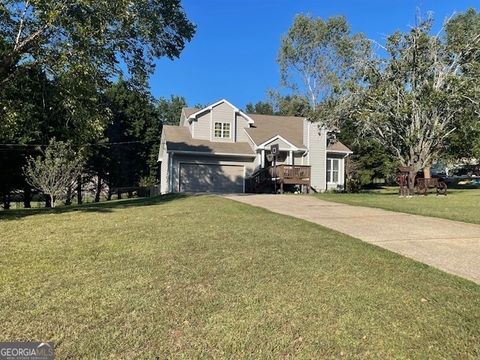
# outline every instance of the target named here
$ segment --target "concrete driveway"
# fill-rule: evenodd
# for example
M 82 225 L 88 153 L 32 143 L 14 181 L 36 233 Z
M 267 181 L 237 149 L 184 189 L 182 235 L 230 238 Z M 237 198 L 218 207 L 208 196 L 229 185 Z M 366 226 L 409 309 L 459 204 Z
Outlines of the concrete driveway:
M 394 212 L 372 208 L 347 205 L 320 200 L 310 196 L 252 194 L 230 195 L 224 197 L 254 206 L 261 207 L 277 213 L 288 215 L 310 221 L 395 252 L 445 271 L 471 280 L 480 284 L 480 225 L 471 224 L 441 219 Z

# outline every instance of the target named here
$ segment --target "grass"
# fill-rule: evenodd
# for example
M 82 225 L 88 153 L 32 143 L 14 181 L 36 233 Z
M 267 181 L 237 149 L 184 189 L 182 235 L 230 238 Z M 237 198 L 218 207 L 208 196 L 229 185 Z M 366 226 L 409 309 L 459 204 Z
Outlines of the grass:
M 148 200 L 128 200 L 57 210 L 14 211 L 0 216 L 0 333 L 3 341 L 26 340 L 55 341 L 57 358 L 282 358 L 417 358 L 474 359 L 480 356 L 480 286 L 320 226 L 212 196 L 182 197 L 169 196 Z
M 410 198 L 399 198 L 397 188 L 385 188 L 380 190 L 352 194 L 334 193 L 326 193 L 316 195 L 321 199 L 353 205 L 372 207 L 388 210 L 413 214 L 436 217 L 471 223 L 480 224 L 480 189 L 459 189 L 449 190 L 448 196 L 437 196 L 432 193 L 427 196 L 417 196 Z

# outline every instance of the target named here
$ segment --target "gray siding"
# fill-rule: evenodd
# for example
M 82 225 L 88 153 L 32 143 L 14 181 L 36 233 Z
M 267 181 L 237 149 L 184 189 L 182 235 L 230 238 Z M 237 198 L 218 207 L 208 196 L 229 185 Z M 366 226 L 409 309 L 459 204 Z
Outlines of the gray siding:
M 265 148 L 268 150 L 270 149 L 271 145 L 278 144 L 281 151 L 282 150 L 287 150 L 291 149 L 291 146 L 289 144 L 284 141 L 280 139 L 277 139 L 271 142 L 266 144 Z
M 317 191 L 326 191 L 326 130 L 320 130 L 317 123 L 308 122 L 308 144 L 309 148 L 308 159 L 308 163 L 311 167 L 311 186 Z
M 168 169 L 169 155 L 166 150 L 167 150 L 165 144 L 165 136 L 163 133 L 161 137 L 160 149 L 160 153 L 159 153 L 161 161 L 160 168 L 160 191 L 162 194 L 167 193 L 169 192 L 168 175 Z
M 253 173 L 261 168 L 261 152 L 257 152 L 255 159 L 253 163 Z
M 191 133 L 193 138 L 198 139 L 206 140 L 210 140 L 210 127 L 211 115 L 209 111 L 208 111 L 203 114 L 197 118 L 197 120 L 192 123 L 193 128 Z
M 303 152 L 295 152 L 294 155 L 294 165 L 304 165 L 304 160 L 302 154 L 303 156 Z
M 248 121 L 240 115 L 236 114 L 233 108 L 226 103 L 221 103 L 213 108 L 211 111 L 207 111 L 197 118 L 197 120 L 192 122 L 191 127 L 185 119 L 184 126 L 189 127 L 192 137 L 196 139 L 216 141 L 217 142 L 249 142 L 249 138 L 243 129 L 249 127 Z M 230 125 L 230 138 L 215 138 L 214 133 L 214 122 L 229 123 Z
M 303 121 L 303 144 L 308 148 L 309 141 L 308 136 L 308 127 L 309 121 L 305 119 Z
M 169 155 L 166 151 L 162 157 L 162 160 L 160 170 L 160 190 L 162 194 L 168 193 L 169 191 L 169 187 L 168 180 L 169 178 L 168 173 L 168 169 Z
M 248 136 L 244 130 L 244 129 L 249 127 L 249 124 L 247 120 L 240 115 L 238 113 L 236 116 L 236 141 L 239 142 L 251 142 Z
M 234 121 L 235 115 L 234 110 L 231 106 L 226 103 L 221 103 L 213 108 L 211 111 L 212 115 L 211 132 L 211 141 L 228 142 L 235 142 L 235 133 L 236 131 Z M 230 124 L 230 138 L 215 138 L 214 133 L 214 126 L 215 122 L 228 123 Z

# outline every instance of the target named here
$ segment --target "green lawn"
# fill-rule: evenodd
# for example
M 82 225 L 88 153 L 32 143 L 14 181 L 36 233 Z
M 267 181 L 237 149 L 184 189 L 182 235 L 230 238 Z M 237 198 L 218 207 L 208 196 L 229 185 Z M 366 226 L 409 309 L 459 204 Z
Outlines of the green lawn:
M 417 196 L 410 198 L 399 198 L 397 188 L 387 188 L 385 189 L 354 194 L 332 193 L 317 194 L 320 199 L 348 204 L 372 207 L 401 212 L 442 218 L 473 223 L 480 224 L 480 189 L 460 189 L 449 190 L 448 196 L 437 196 L 431 192 L 428 196 Z
M 146 358 L 307 358 L 419 358 L 472 359 L 480 357 L 480 286 L 319 226 L 213 196 L 181 197 L 169 196 L 150 200 L 127 200 L 52 211 L 18 211 L 0 214 L 0 332 L 2 341 L 25 340 L 56 342 L 57 358 Z

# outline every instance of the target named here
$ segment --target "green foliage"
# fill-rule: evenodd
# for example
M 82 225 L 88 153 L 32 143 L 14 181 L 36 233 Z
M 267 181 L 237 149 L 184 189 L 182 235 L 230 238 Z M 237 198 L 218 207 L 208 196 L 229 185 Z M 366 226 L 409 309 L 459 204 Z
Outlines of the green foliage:
M 120 80 L 111 86 L 106 93 L 106 106 L 111 109 L 112 119 L 105 132 L 105 136 L 111 144 L 105 148 L 99 148 L 100 153 L 107 159 L 108 180 L 110 187 L 124 187 L 137 185 L 142 177 L 149 176 L 155 176 L 156 166 L 156 159 L 161 131 L 161 124 L 154 101 L 149 93 L 143 92 L 132 86 L 125 80 Z M 96 172 L 103 172 L 101 160 Z
M 28 157 L 24 172 L 27 182 L 33 187 L 50 196 L 52 207 L 55 207 L 56 201 L 65 196 L 68 189 L 72 187 L 77 178 L 82 174 L 84 162 L 83 155 L 72 148 L 71 144 L 52 139 L 44 151 L 42 151 L 42 156 L 32 157 Z
M 40 65 L 53 74 L 74 74 L 90 80 L 94 83 L 105 82 L 111 76 L 122 72 L 121 61 L 125 64 L 136 84 L 142 85 L 153 68 L 153 58 L 166 56 L 170 58 L 178 57 L 186 42 L 191 40 L 196 28 L 186 17 L 179 0 L 118 0 L 114 1 L 102 0 L 93 1 L 81 0 L 66 1 L 46 0 L 25 1 L 9 0 L 0 7 L 0 38 L 5 38 L 8 44 L 0 53 L 0 83 L 17 77 L 20 65 Z
M 181 112 L 184 107 L 187 107 L 187 103 L 184 97 L 172 95 L 170 99 L 162 98 L 158 99 L 157 110 L 160 117 L 160 120 L 163 125 L 178 125 L 180 120 Z
M 288 32 L 282 39 L 278 57 L 278 62 L 280 66 L 282 84 L 299 91 L 308 99 L 311 109 L 315 110 L 318 104 L 324 100 L 341 93 L 358 71 L 358 62 L 369 54 L 370 48 L 369 43 L 362 34 L 352 34 L 346 19 L 342 16 L 332 17 L 325 21 L 320 18 L 314 18 L 310 16 L 301 14 L 296 16 L 293 23 Z
M 274 115 L 274 111 L 273 106 L 269 103 L 260 101 L 255 104 L 251 103 L 246 104 L 246 110 L 245 108 L 246 113 L 253 114 Z
M 411 167 L 409 186 L 413 187 L 413 178 L 419 170 L 429 166 L 447 153 L 448 143 L 461 124 L 463 115 L 478 113 L 478 81 L 472 82 L 465 72 L 472 63 L 472 51 L 478 56 L 479 37 L 471 39 L 465 45 L 458 48 L 450 47 L 443 37 L 430 35 L 433 19 L 429 18 L 406 33 L 397 32 L 388 37 L 385 47 L 388 56 L 373 58 L 366 67 L 364 83 L 358 85 L 352 113 L 353 119 L 358 122 L 364 136 L 370 136 L 381 144 L 401 165 Z
M 268 97 L 268 101 L 260 101 L 255 104 L 249 103 L 246 107 L 246 112 L 256 114 L 273 115 L 294 116 L 303 117 L 307 116 L 310 110 L 310 107 L 308 101 L 305 97 L 298 95 L 287 95 L 285 96 L 276 91 L 271 90 L 267 93 Z
M 478 84 L 478 80 L 480 77 L 480 53 L 478 50 L 478 40 L 476 47 L 472 47 L 471 40 L 480 37 L 480 13 L 473 9 L 471 9 L 466 12 L 457 15 L 446 24 L 446 40 L 449 53 L 461 53 L 468 49 L 462 62 L 463 64 L 463 77 L 465 81 L 459 91 L 464 94 L 462 110 L 458 117 L 456 124 L 456 131 L 451 135 L 446 153 L 444 157 L 454 160 L 465 158 L 470 159 L 473 157 L 480 158 L 480 118 L 479 111 L 472 108 L 470 98 L 479 101 L 480 97 L 480 90 Z

